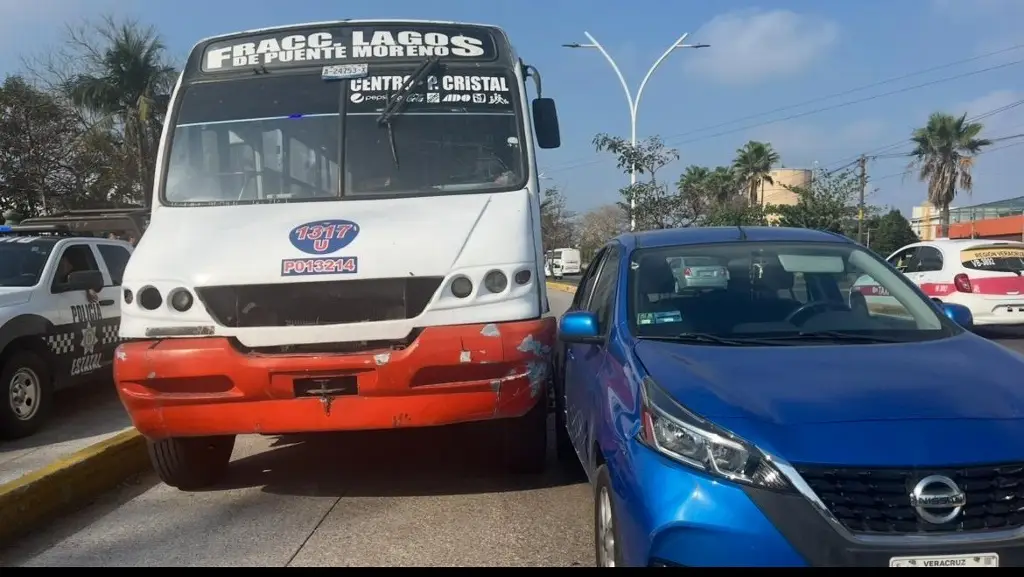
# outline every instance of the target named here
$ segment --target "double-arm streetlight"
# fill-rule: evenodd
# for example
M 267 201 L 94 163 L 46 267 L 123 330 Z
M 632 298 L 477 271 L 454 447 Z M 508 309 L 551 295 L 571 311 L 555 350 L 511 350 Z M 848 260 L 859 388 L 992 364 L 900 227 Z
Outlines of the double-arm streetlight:
M 622 73 L 614 60 L 599 42 L 588 32 L 583 31 L 590 43 L 585 44 L 575 43 L 562 45 L 568 48 L 596 48 L 604 57 L 613 69 L 619 80 L 626 95 L 630 114 L 631 136 L 630 140 L 631 146 L 635 149 L 637 142 L 637 116 L 638 106 L 645 87 L 654 72 L 673 51 L 679 48 L 704 48 L 711 45 L 705 44 L 683 44 L 689 33 L 684 33 L 671 45 L 664 52 L 653 64 L 644 76 L 634 97 Z M 631 191 L 630 199 L 630 231 L 635 229 L 635 196 Z M 630 169 L 630 180 L 631 190 L 636 181 L 636 168 L 635 163 Z

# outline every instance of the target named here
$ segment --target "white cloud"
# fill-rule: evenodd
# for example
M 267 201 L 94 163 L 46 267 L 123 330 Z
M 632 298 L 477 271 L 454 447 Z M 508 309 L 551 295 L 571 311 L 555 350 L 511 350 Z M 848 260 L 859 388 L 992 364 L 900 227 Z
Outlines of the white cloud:
M 727 84 L 753 84 L 767 79 L 796 74 L 803 71 L 822 56 L 839 38 L 838 24 L 826 19 L 785 10 L 762 11 L 758 10 L 741 10 L 718 15 L 692 35 L 692 40 L 710 44 L 710 48 L 686 56 L 685 63 L 690 71 Z

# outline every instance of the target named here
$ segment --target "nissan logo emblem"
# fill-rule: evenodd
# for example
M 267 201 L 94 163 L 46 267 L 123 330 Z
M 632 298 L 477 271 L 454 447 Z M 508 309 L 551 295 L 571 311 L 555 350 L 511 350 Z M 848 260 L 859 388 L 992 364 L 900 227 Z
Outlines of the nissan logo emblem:
M 955 519 L 961 512 L 966 503 L 966 496 L 953 480 L 943 475 L 931 475 L 920 480 L 914 487 L 910 494 L 910 503 L 920 518 L 928 523 L 939 525 L 947 523 Z

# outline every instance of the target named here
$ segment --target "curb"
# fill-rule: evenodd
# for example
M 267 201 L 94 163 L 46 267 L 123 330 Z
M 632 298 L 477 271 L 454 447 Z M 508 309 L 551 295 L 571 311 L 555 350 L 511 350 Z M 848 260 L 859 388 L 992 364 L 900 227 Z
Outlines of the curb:
M 136 429 L 132 428 L 52 463 L 45 467 L 0 486 L 0 543 L 19 537 L 60 515 L 75 509 L 116 486 L 130 476 L 145 470 L 150 466 L 145 440 Z
M 557 290 L 563 292 L 571 293 L 575 293 L 577 286 L 563 283 L 551 282 L 547 282 L 546 284 L 549 289 Z

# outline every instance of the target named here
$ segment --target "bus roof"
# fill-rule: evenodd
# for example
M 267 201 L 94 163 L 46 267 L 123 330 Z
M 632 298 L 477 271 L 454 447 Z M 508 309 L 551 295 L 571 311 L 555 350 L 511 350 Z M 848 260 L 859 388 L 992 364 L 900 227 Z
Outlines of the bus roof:
M 213 36 L 198 42 L 191 50 L 181 78 L 186 84 L 195 79 L 229 78 L 224 74 L 238 74 L 250 76 L 255 72 L 286 71 L 353 63 L 369 63 L 374 66 L 422 61 L 425 57 L 436 56 L 446 61 L 477 64 L 494 62 L 502 66 L 513 65 L 518 59 L 503 29 L 493 25 L 443 21 L 410 20 L 341 20 L 317 23 L 291 24 Z
M 206 37 L 197 42 L 193 47 L 193 51 L 208 43 L 230 39 L 237 37 L 316 27 L 343 26 L 356 26 L 377 24 L 398 25 L 402 24 L 448 26 L 458 26 L 488 28 L 505 36 L 504 30 L 496 25 L 451 21 L 442 21 L 407 19 L 369 19 L 361 20 L 354 19 L 350 20 L 341 20 L 321 21 L 265 27 Z

